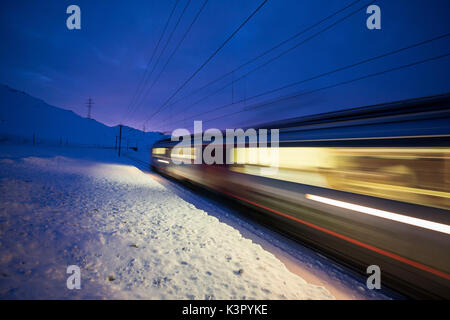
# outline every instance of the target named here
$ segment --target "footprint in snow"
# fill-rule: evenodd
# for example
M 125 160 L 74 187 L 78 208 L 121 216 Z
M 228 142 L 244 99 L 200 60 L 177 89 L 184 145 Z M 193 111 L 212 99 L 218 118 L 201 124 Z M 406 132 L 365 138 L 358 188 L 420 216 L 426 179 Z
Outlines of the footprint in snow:
M 236 271 L 232 271 L 237 275 L 242 275 L 244 273 L 244 269 L 240 269 Z

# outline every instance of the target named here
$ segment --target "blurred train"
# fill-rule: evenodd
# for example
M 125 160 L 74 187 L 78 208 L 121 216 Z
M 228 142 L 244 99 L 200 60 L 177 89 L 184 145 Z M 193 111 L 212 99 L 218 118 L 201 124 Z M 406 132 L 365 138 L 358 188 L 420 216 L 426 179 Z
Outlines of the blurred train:
M 179 180 L 186 181 L 210 190 L 252 208 L 251 212 L 265 223 L 294 237 L 366 275 L 368 265 L 378 265 L 381 270 L 381 284 L 400 291 L 412 298 L 450 298 L 450 94 L 436 96 L 315 115 L 266 124 L 260 128 L 279 129 L 278 169 L 275 174 L 260 170 L 268 164 L 258 157 L 245 157 L 238 162 L 240 156 L 254 152 L 250 145 L 233 146 L 234 164 L 212 165 L 187 163 L 175 164 L 171 153 L 177 142 L 169 139 L 156 143 L 152 150 L 152 166 L 154 170 Z M 181 157 L 194 160 L 194 145 L 183 152 Z M 204 149 L 207 142 L 202 141 L 200 146 Z

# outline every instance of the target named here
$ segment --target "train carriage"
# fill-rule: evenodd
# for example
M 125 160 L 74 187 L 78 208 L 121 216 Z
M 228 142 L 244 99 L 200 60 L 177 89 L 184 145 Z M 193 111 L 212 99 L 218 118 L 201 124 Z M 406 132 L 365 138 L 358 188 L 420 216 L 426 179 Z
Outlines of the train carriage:
M 262 158 L 248 156 L 257 149 L 248 143 L 243 146 L 223 145 L 225 158 L 225 148 L 233 148 L 233 159 L 224 159 L 224 164 L 194 164 L 196 145 L 184 147 L 177 155 L 185 160 L 183 164 L 176 164 L 171 154 L 177 143 L 168 139 L 156 143 L 152 150 L 152 165 L 155 170 L 178 179 L 188 181 L 242 203 L 257 212 L 256 218 L 326 253 L 362 273 L 372 264 L 381 267 L 383 283 L 413 297 L 450 298 L 450 94 L 436 96 L 328 113 L 265 124 L 258 128 L 279 129 L 278 165 L 275 173 L 263 170 L 267 165 Z M 198 147 L 203 148 L 210 142 L 202 141 Z M 239 161 L 240 155 L 246 155 Z

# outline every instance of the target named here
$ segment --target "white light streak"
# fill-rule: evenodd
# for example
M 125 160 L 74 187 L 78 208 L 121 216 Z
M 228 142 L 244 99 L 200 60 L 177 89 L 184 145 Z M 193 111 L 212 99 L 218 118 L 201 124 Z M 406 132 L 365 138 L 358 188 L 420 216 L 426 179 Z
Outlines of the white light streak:
M 306 194 L 305 197 L 308 199 L 319 202 L 363 213 L 378 217 L 411 225 L 447 234 L 450 234 L 450 226 L 445 224 L 438 223 L 426 220 L 411 217 L 399 214 L 386 211 L 363 206 L 354 204 L 332 199 L 310 194 Z

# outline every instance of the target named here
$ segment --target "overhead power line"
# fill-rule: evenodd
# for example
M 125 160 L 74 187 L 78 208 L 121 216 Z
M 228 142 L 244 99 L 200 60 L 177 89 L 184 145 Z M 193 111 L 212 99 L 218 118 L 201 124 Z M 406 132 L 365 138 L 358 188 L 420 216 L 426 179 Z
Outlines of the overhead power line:
M 210 97 L 213 96 L 253 73 L 257 71 L 280 58 L 291 51 L 300 46 L 315 38 L 326 31 L 327 31 L 364 9 L 365 10 L 367 6 L 375 2 L 376 1 L 371 1 L 371 2 L 351 12 L 340 19 L 318 31 L 305 39 L 299 42 L 285 50 L 263 63 L 257 66 L 246 73 L 230 82 L 225 85 L 202 98 L 189 105 L 186 109 L 189 109 L 194 106 L 204 101 Z
M 242 99 L 241 100 L 219 106 L 215 108 L 211 109 L 207 112 L 199 113 L 189 117 L 182 120 L 177 120 L 171 123 L 176 123 L 187 120 L 191 119 L 223 109 L 231 106 L 235 106 L 242 102 L 251 100 L 265 96 L 286 89 L 314 80 L 348 69 L 370 62 L 389 56 L 400 53 L 407 50 L 428 44 L 435 41 L 450 37 L 450 33 L 448 33 L 423 41 L 419 42 L 376 56 L 361 60 L 357 62 L 328 71 L 305 79 L 298 81 L 273 89 Z M 162 123 L 161 126 L 165 126 L 165 123 Z
M 156 110 L 145 122 L 146 124 L 150 120 L 166 106 L 185 86 L 205 67 L 222 49 L 247 23 L 265 4 L 269 0 L 263 0 L 260 4 L 245 20 L 212 54 L 196 69 L 192 75 L 188 77 L 178 89 Z
M 147 78 L 143 87 L 145 88 L 147 85 L 160 60 L 172 38 L 176 30 L 186 11 L 190 4 L 191 0 L 188 0 L 181 14 L 177 20 L 177 21 L 169 36 L 166 40 L 165 44 L 160 53 L 150 73 Z M 143 98 L 145 100 L 146 96 L 147 96 L 149 92 L 147 89 L 147 91 Z M 141 104 L 137 101 L 137 106 Z
M 275 50 L 281 47 L 285 44 L 295 39 L 316 27 L 326 21 L 334 17 L 340 13 L 360 2 L 362 0 L 356 0 L 328 16 L 316 22 L 286 39 L 280 42 L 274 46 L 252 58 L 230 71 L 225 73 L 211 81 L 200 87 L 194 90 L 177 100 L 170 104 L 172 105 L 176 104 L 181 101 L 193 95 L 227 77 L 247 66 L 270 53 Z
M 141 94 L 142 89 L 142 85 L 146 78 L 149 69 L 155 55 L 164 36 L 171 19 L 175 11 L 178 4 L 179 0 L 176 0 L 176 1 L 172 9 L 166 22 L 162 32 L 149 60 L 146 66 L 145 70 L 141 79 L 138 83 L 138 85 L 135 92 L 132 97 L 131 101 L 128 107 L 126 113 L 131 108 L 135 102 L 136 98 Z
M 195 16 L 191 23 L 174 49 L 164 65 L 161 70 L 144 96 L 144 97 L 139 104 L 135 108 L 134 113 L 136 109 L 140 107 L 145 100 L 148 95 L 149 94 L 164 72 L 167 66 L 174 56 L 187 36 L 200 15 L 208 2 L 208 0 L 205 0 Z
M 251 107 L 231 113 L 230 113 L 206 120 L 202 122 L 208 122 L 231 116 L 237 114 L 254 110 L 263 108 L 271 105 L 278 102 L 300 97 L 305 95 L 340 86 L 348 84 L 369 78 L 392 72 L 412 67 L 421 64 L 441 59 L 450 56 L 450 52 L 444 54 L 421 60 L 389 69 L 382 71 L 366 75 L 349 80 L 344 81 L 323 87 L 300 93 L 283 97 L 264 103 L 255 105 Z

